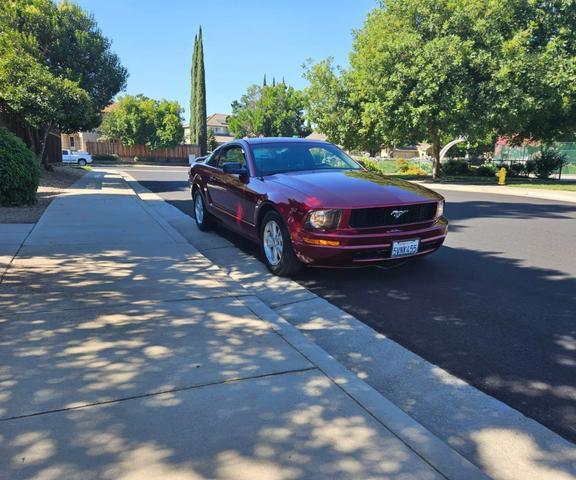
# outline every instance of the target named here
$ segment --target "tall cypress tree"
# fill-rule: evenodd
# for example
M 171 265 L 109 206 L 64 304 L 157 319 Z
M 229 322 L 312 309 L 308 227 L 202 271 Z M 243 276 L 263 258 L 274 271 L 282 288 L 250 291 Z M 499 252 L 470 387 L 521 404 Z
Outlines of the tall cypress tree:
M 196 99 L 197 95 L 196 90 L 196 69 L 198 50 L 198 37 L 199 36 L 195 35 L 194 44 L 194 48 L 192 57 L 191 74 L 191 89 L 190 106 L 189 139 L 190 143 L 196 143 L 197 139 L 197 127 L 196 129 L 197 124 L 195 115 L 196 109 Z
M 196 67 L 196 133 L 197 143 L 200 148 L 201 155 L 205 155 L 207 152 L 207 126 L 206 122 L 207 118 L 206 95 L 204 60 L 202 32 L 202 28 L 200 27 L 198 35 L 198 45 Z
M 200 148 L 201 155 L 206 154 L 208 149 L 208 140 L 206 120 L 207 118 L 205 77 L 203 51 L 202 28 L 200 27 L 199 32 L 195 37 L 193 54 L 192 58 L 191 79 L 190 119 L 190 143 L 197 144 Z

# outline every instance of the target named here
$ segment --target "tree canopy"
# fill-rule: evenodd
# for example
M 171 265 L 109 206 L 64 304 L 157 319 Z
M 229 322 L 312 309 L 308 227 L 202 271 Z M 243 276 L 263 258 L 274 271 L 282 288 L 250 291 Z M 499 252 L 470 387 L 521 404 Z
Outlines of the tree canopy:
M 100 112 L 125 85 L 128 74 L 119 59 L 111 50 L 111 42 L 102 35 L 93 17 L 76 5 L 66 1 L 56 4 L 50 0 L 4 0 L 0 6 L 0 98 L 3 108 L 29 128 L 28 144 L 42 157 L 48 132 L 54 128 L 67 132 L 94 129 L 101 120 Z
M 191 73 L 191 90 L 190 113 L 190 123 L 189 125 L 191 142 L 197 144 L 200 148 L 201 156 L 207 152 L 208 146 L 207 117 L 205 75 L 202 30 L 200 26 L 199 33 L 195 36 Z
M 182 109 L 176 101 L 156 100 L 141 95 L 133 96 L 127 95 L 120 98 L 112 110 L 105 114 L 100 129 L 103 137 L 110 140 L 117 140 L 128 146 L 139 144 L 148 146 L 152 150 L 174 146 L 182 143 L 184 134 L 182 123 Z
M 336 73 L 329 60 L 308 66 L 305 75 L 310 82 L 307 93 L 309 115 L 312 122 L 336 141 L 350 148 L 366 149 L 375 143 L 385 146 L 427 141 L 433 144 L 436 161 L 434 173 L 438 172 L 438 161 L 441 145 L 461 134 L 474 141 L 507 134 L 517 139 L 532 138 L 550 141 L 573 132 L 575 119 L 576 68 L 575 58 L 576 4 L 568 0 L 511 0 L 504 2 L 485 0 L 388 0 L 369 14 L 362 29 L 356 32 L 349 69 Z M 345 118 L 353 133 L 346 134 L 338 123 L 337 118 Z
M 253 85 L 247 88 L 247 92 L 239 100 L 232 102 L 232 114 L 228 119 L 229 128 L 237 138 L 246 136 L 250 137 L 263 136 L 271 137 L 280 136 L 306 136 L 310 131 L 304 120 L 304 98 L 302 92 L 288 86 L 284 82 L 277 84 L 273 81 L 273 85 Z

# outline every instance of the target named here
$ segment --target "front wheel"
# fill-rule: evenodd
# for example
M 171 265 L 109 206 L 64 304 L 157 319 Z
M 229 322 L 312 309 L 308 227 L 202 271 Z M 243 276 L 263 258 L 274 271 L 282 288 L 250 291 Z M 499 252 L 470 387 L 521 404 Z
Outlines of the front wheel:
M 194 215 L 196 223 L 198 227 L 201 231 L 209 231 L 213 226 L 213 220 L 210 214 L 206 209 L 203 197 L 199 189 L 196 189 L 193 195 L 194 211 Z
M 86 166 L 87 164 L 86 160 L 84 159 L 79 159 L 78 161 L 78 165 L 81 166 Z
M 265 263 L 269 270 L 276 275 L 281 276 L 292 276 L 299 272 L 302 268 L 302 264 L 298 259 L 294 253 L 289 233 L 281 216 L 276 212 L 269 212 L 264 217 L 260 234 L 260 242 Z

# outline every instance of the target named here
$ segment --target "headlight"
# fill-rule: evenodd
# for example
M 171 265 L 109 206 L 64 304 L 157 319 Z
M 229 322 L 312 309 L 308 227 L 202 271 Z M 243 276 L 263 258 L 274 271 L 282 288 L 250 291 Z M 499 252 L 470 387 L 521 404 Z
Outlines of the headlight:
M 311 227 L 315 229 L 333 229 L 337 227 L 339 223 L 341 216 L 341 210 L 314 210 L 308 215 L 307 224 Z
M 442 200 L 438 202 L 436 217 L 438 218 L 444 215 L 444 208 L 445 202 L 446 201 Z

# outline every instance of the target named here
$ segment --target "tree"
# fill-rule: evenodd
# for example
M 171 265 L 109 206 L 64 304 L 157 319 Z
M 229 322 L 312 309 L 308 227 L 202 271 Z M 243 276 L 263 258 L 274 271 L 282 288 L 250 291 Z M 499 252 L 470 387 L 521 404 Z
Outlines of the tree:
M 191 100 L 190 109 L 191 113 L 190 126 L 190 130 L 191 142 L 199 145 L 201 154 L 202 155 L 206 154 L 208 146 L 207 126 L 206 122 L 207 116 L 205 75 L 203 45 L 202 28 L 200 27 L 199 32 L 195 39 L 191 77 Z
M 350 123 L 351 130 L 360 137 L 371 136 L 385 145 L 404 144 L 427 140 L 432 144 L 435 159 L 433 174 L 438 176 L 441 145 L 463 134 L 473 142 L 502 134 L 512 135 L 519 140 L 530 137 L 552 140 L 573 130 L 575 118 L 576 67 L 574 63 L 576 5 L 568 1 L 537 2 L 522 0 L 499 2 L 488 0 L 388 0 L 369 14 L 362 29 L 356 32 L 349 70 L 339 73 L 337 83 L 324 68 L 309 68 L 309 109 L 312 122 L 320 124 L 330 120 L 327 102 L 320 98 L 318 92 L 323 89 L 330 93 L 331 101 L 345 112 L 354 111 L 359 121 Z
M 212 152 L 213 151 L 218 147 L 218 143 L 212 130 L 208 130 L 208 151 Z
M 246 94 L 242 96 L 240 100 L 232 102 L 232 114 L 228 119 L 228 125 L 237 138 L 247 136 L 251 137 L 260 136 L 272 137 L 277 136 L 306 136 L 310 131 L 304 120 L 304 96 L 301 92 L 284 84 L 274 84 L 261 87 L 255 84 L 249 87 Z
M 362 102 L 354 100 L 346 74 L 341 70 L 337 70 L 332 64 L 332 59 L 330 58 L 313 65 L 310 61 L 305 67 L 304 77 L 309 81 L 309 85 L 305 90 L 305 95 L 307 118 L 312 121 L 316 128 L 327 136 L 328 140 L 339 145 L 348 150 L 355 150 L 366 151 L 372 156 L 377 155 L 386 143 L 386 139 L 376 133 L 369 117 L 364 114 Z
M 112 53 L 110 41 L 103 36 L 92 16 L 88 15 L 79 7 L 66 1 L 56 4 L 49 0 L 5 0 L 0 6 L 0 101 L 10 115 L 18 119 L 28 128 L 27 143 L 35 152 L 41 161 L 45 160 L 45 143 L 51 129 L 57 128 L 65 132 L 94 129 L 101 120 L 100 112 L 125 85 L 128 74 L 116 55 Z
M 110 140 L 117 140 L 128 146 L 139 144 L 146 145 L 152 150 L 174 146 L 182 143 L 184 135 L 181 115 L 182 109 L 177 102 L 165 100 L 154 100 L 141 95 L 133 96 L 127 95 L 119 99 L 115 109 L 105 114 L 101 127 L 103 137 Z

